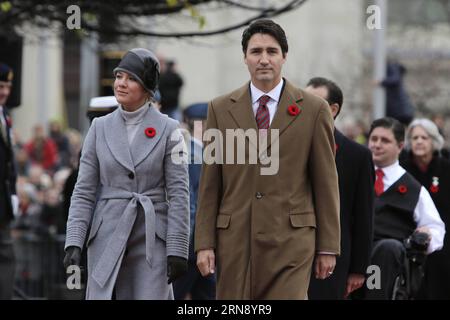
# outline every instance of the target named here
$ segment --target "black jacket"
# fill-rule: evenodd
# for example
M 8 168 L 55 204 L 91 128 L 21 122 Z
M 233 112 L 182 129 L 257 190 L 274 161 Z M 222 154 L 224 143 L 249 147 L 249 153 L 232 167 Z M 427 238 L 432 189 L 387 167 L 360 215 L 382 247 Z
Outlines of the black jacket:
M 2 134 L 0 134 L 0 227 L 1 227 L 9 223 L 13 218 L 13 214 L 11 200 L 11 195 L 16 193 L 16 173 L 14 164 L 14 160 L 12 144 L 10 137 L 11 129 L 9 125 L 9 121 L 6 121 L 8 115 L 4 106 L 3 112 L 0 116 L 5 120 L 7 131 L 8 132 L 6 142 Z
M 337 259 L 336 267 L 332 276 L 325 280 L 317 280 L 312 272 L 310 287 L 308 294 L 309 299 L 342 299 L 345 293 L 347 278 L 349 273 L 365 274 L 369 261 L 373 237 L 374 169 L 371 152 L 365 147 L 347 138 L 337 130 L 335 130 L 336 154 L 336 163 L 339 180 L 340 204 L 341 246 L 341 254 Z
M 426 266 L 423 292 L 421 298 L 432 299 L 450 299 L 450 265 L 450 237 L 449 233 L 450 219 L 450 161 L 436 154 L 434 156 L 428 167 L 425 171 L 420 170 L 413 160 L 411 153 L 404 153 L 400 160 L 400 164 L 411 174 L 428 190 L 445 225 L 446 230 L 443 249 L 435 252 L 428 256 Z M 438 178 L 438 191 L 431 189 L 433 177 Z

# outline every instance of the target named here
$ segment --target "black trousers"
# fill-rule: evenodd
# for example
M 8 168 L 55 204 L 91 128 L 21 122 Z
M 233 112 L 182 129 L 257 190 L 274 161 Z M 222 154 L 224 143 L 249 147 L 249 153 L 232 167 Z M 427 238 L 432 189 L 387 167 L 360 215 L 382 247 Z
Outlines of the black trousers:
M 379 266 L 381 273 L 381 288 L 377 289 L 378 288 L 369 289 L 366 285 L 364 297 L 368 300 L 390 300 L 392 297 L 394 283 L 396 278 L 402 271 L 406 253 L 403 243 L 394 239 L 383 239 L 375 242 L 372 250 L 371 261 L 371 265 L 375 265 Z
M 9 228 L 2 227 L 4 228 L 0 228 L 0 300 L 11 300 L 13 296 L 13 290 L 15 275 L 15 259 L 13 247 Z

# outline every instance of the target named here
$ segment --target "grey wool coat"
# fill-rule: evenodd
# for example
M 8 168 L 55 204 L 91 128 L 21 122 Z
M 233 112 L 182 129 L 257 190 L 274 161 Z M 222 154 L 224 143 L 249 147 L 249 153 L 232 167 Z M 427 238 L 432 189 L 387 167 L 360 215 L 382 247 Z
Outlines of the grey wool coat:
M 153 107 L 149 107 L 130 146 L 128 142 L 125 122 L 118 110 L 106 116 L 94 119 L 84 142 L 78 178 L 71 200 L 69 214 L 65 247 L 76 246 L 83 248 L 86 240 L 88 263 L 88 275 L 86 299 L 111 299 L 114 290 L 117 299 L 173 299 L 172 286 L 167 284 L 167 256 L 188 257 L 189 226 L 189 190 L 186 147 L 181 134 L 178 129 L 178 122 L 167 117 Z M 156 132 L 153 137 L 148 137 L 145 132 L 147 128 L 153 128 Z M 86 238 L 90 226 L 90 233 Z M 172 155 L 177 156 L 176 161 Z

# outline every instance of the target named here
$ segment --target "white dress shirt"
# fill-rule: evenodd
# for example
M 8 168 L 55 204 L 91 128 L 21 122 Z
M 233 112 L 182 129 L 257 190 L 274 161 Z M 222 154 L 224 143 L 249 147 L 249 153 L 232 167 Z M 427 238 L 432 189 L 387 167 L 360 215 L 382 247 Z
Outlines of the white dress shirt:
M 443 241 L 445 233 L 445 226 L 431 197 L 427 190 L 422 186 L 420 190 L 419 199 L 415 208 L 413 217 L 415 222 L 417 223 L 417 228 L 422 227 L 427 227 L 432 234 L 430 243 L 427 252 L 428 254 L 441 249 L 443 246 Z M 383 179 L 384 187 L 384 192 L 393 184 L 405 174 L 406 170 L 400 166 L 398 160 L 394 164 L 380 169 L 382 169 L 384 173 Z M 375 171 L 379 168 L 375 166 Z
M 284 82 L 283 78 L 270 92 L 266 93 L 255 87 L 252 81 L 250 85 L 252 103 L 252 107 L 255 117 L 256 117 L 257 110 L 259 106 L 259 101 L 260 97 L 266 95 L 271 98 L 266 105 L 269 111 L 270 118 L 269 125 L 270 125 L 274 117 L 279 101 Z

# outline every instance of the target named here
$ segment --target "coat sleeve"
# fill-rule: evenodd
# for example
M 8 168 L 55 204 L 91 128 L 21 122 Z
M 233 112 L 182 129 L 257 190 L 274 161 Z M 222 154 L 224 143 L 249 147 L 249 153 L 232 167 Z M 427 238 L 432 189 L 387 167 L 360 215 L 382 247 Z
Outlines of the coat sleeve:
M 96 150 L 96 123 L 97 119 L 94 119 L 86 137 L 83 145 L 77 181 L 71 199 L 67 227 L 65 248 L 72 246 L 83 247 L 87 231 L 91 222 L 93 213 L 96 203 L 97 193 L 99 181 L 99 163 Z
M 359 160 L 359 170 L 357 177 L 356 186 L 353 187 L 355 192 L 352 213 L 352 220 L 351 231 L 352 235 L 351 248 L 351 256 L 349 272 L 351 273 L 366 274 L 366 269 L 369 264 L 373 238 L 374 201 L 374 166 L 372 160 L 372 156 L 369 150 L 364 149 Z
M 198 204 L 196 216 L 195 233 L 195 239 L 194 243 L 196 252 L 203 249 L 210 249 L 216 247 L 216 221 L 222 195 L 222 180 L 221 165 L 216 163 L 207 164 L 204 160 L 202 167 L 199 189 Z M 208 107 L 207 120 L 206 129 L 219 129 L 214 111 L 212 101 Z M 213 142 L 214 140 L 205 143 L 205 150 L 207 150 L 209 144 Z
M 180 130 L 174 126 L 166 144 L 166 151 L 164 161 L 164 175 L 166 184 L 166 188 L 169 201 L 167 236 L 166 240 L 167 256 L 177 256 L 187 259 L 188 255 L 190 226 L 189 219 L 189 192 L 188 161 L 187 149 Z
M 315 121 L 312 141 L 309 158 L 309 172 L 311 179 L 316 219 L 316 251 L 321 252 L 340 254 L 340 233 L 339 210 L 339 192 L 337 172 L 335 161 L 335 143 L 333 133 L 334 128 L 331 113 L 327 104 L 322 102 Z

